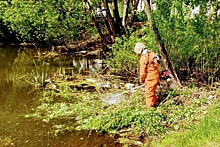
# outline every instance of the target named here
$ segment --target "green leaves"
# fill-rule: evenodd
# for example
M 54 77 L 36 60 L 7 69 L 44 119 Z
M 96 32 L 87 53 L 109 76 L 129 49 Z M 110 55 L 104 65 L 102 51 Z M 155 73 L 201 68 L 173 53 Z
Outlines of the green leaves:
M 85 30 L 87 26 L 88 28 L 87 21 L 87 17 L 84 13 L 82 3 L 83 2 L 79 1 L 73 2 L 72 0 L 64 1 L 65 0 L 55 1 L 24 1 L 23 2 L 16 0 L 12 0 L 11 3 L 7 2 L 0 2 L 0 5 L 4 5 L 6 7 L 1 7 L 0 13 L 0 18 L 2 17 L 4 22 L 8 27 L 11 32 L 15 32 L 18 39 L 22 41 L 33 42 L 38 42 L 61 43 L 72 39 L 76 40 L 80 35 L 80 29 L 82 26 Z
M 198 71 L 204 74 L 208 74 L 210 72 L 208 69 L 219 71 L 219 66 L 212 61 L 214 61 L 218 63 L 220 59 L 216 59 L 215 55 L 220 53 L 219 46 L 219 39 L 220 35 L 219 31 L 217 31 L 220 26 L 219 19 L 216 19 L 215 15 L 208 16 L 207 13 L 209 10 L 208 1 L 201 1 L 197 0 L 189 1 L 184 0 L 182 1 L 166 1 L 162 0 L 157 2 L 157 10 L 153 10 L 153 17 L 156 24 L 158 28 L 163 41 L 171 59 L 173 62 L 177 71 L 181 68 L 189 70 L 190 72 L 194 71 Z M 199 14 L 192 16 L 192 10 L 195 6 L 199 6 Z M 213 2 L 212 5 L 214 8 L 218 2 Z M 217 75 L 213 75 L 210 73 L 213 77 Z

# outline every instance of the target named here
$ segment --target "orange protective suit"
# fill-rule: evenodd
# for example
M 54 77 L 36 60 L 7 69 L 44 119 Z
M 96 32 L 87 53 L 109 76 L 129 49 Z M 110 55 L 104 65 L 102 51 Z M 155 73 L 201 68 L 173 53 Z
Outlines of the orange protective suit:
M 146 109 L 153 107 L 154 103 L 155 105 L 157 101 L 156 98 L 156 91 L 159 81 L 159 69 L 158 71 L 159 63 L 155 60 L 153 59 L 154 53 L 155 52 L 150 51 L 149 50 L 147 54 L 142 54 L 140 58 L 140 81 L 141 83 L 145 83 L 145 87 L 146 103 Z

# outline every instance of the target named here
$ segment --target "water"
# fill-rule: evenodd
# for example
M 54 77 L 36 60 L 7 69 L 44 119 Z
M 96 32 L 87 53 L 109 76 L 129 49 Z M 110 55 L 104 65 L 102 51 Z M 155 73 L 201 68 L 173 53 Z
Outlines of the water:
M 74 147 L 85 146 L 89 147 L 100 146 L 118 146 L 114 141 L 114 139 L 105 134 L 102 134 L 87 132 L 86 131 L 80 132 L 79 131 L 62 134 L 55 136 L 51 135 L 50 132 L 53 122 L 47 123 L 39 120 L 35 120 L 24 116 L 31 114 L 34 110 L 37 105 L 38 91 L 31 86 L 25 82 L 24 77 L 33 75 L 36 72 L 40 70 L 44 70 L 48 73 L 52 74 L 64 67 L 69 68 L 71 72 L 83 74 L 82 73 L 88 70 L 95 73 L 100 67 L 99 60 L 95 59 L 77 59 L 70 56 L 64 59 L 59 57 L 53 58 L 42 59 L 36 58 L 37 52 L 42 52 L 47 49 L 26 48 L 14 47 L 0 47 L 0 146 L 7 146 L 30 147 L 46 147 L 44 146 L 53 147 Z M 91 64 L 95 62 L 99 64 Z

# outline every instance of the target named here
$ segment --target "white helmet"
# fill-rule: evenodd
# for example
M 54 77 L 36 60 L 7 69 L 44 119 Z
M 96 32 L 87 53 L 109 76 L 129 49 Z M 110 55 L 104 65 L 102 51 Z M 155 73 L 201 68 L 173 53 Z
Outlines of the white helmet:
M 138 54 L 142 54 L 143 50 L 145 49 L 145 45 L 143 43 L 137 42 L 139 43 L 136 43 L 134 50 L 135 53 Z

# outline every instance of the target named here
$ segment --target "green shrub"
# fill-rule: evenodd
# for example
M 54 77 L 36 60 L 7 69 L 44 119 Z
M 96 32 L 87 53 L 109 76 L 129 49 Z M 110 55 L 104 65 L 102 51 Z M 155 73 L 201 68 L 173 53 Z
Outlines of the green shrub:
M 87 18 L 83 10 L 82 2 L 80 1 L 73 2 L 69 0 L 64 2 L 63 0 L 56 2 L 52 0 L 46 1 L 24 1 L 22 2 L 18 0 L 13 0 L 10 2 L 0 2 L 0 5 L 4 5 L 7 9 L 2 12 L 2 16 L 4 24 L 8 26 L 9 31 L 16 33 L 16 37 L 20 40 L 24 42 L 36 42 L 59 43 L 64 43 L 65 41 L 76 40 L 81 38 L 82 33 L 79 32 L 86 31 L 90 30 L 86 28 L 90 25 L 87 25 L 87 21 L 88 17 Z
M 127 77 L 127 78 L 134 77 L 138 77 L 139 67 L 139 58 L 135 52 L 134 53 L 134 48 L 137 42 L 141 42 L 144 43 L 147 49 L 155 51 L 157 54 L 158 52 L 158 48 L 157 50 L 156 45 L 154 37 L 150 32 L 149 28 L 144 28 L 138 33 L 140 33 L 139 36 L 134 31 L 132 34 L 132 30 L 128 30 L 131 32 L 131 35 L 127 36 L 126 35 L 116 38 L 115 42 L 112 46 L 112 53 L 110 57 L 106 61 L 109 68 L 109 74 L 114 74 Z
M 137 22 L 146 22 L 147 20 L 147 16 L 145 12 L 146 11 L 138 11 L 135 15 L 134 21 Z

